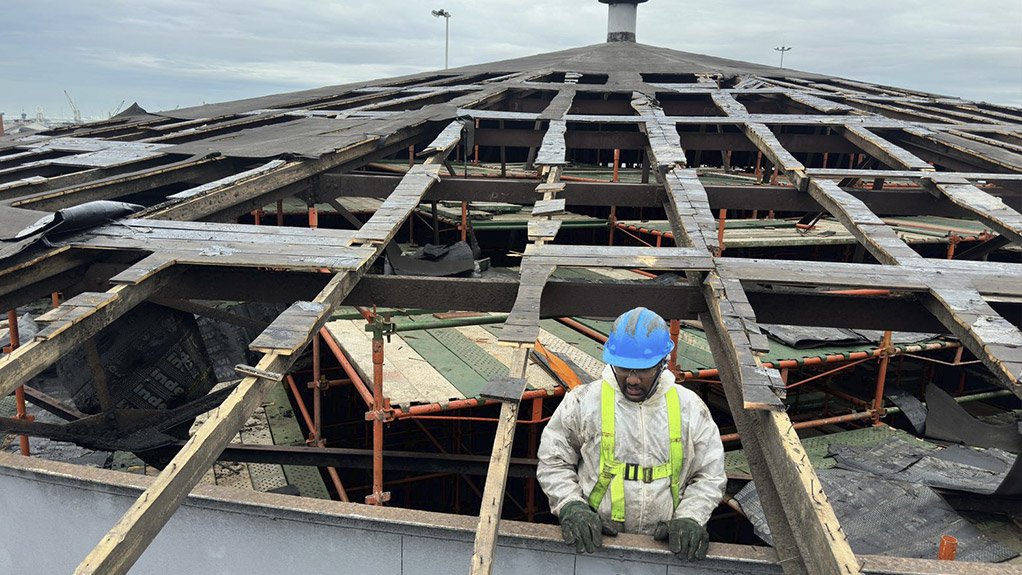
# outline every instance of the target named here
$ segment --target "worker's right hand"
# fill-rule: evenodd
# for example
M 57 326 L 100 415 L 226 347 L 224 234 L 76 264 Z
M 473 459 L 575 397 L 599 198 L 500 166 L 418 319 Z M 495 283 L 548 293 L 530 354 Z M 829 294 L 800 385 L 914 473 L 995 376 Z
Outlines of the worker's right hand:
M 559 515 L 563 539 L 567 544 L 575 546 L 577 552 L 583 552 L 592 553 L 602 545 L 603 523 L 597 512 L 592 509 L 588 504 L 580 501 L 573 501 L 565 505 L 560 511 Z

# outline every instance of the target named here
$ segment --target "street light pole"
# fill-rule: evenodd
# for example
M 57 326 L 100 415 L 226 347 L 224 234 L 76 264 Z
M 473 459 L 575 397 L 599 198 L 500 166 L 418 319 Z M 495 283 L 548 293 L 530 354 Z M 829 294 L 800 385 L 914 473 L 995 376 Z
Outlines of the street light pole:
M 431 12 L 434 17 L 441 17 L 445 19 L 445 69 L 448 69 L 449 65 L 449 21 L 452 15 L 452 14 L 444 9 L 438 9 Z
M 793 47 L 781 46 L 779 47 L 775 47 L 774 50 L 780 52 L 780 68 L 783 69 L 783 63 L 784 53 L 793 49 L 791 48 Z

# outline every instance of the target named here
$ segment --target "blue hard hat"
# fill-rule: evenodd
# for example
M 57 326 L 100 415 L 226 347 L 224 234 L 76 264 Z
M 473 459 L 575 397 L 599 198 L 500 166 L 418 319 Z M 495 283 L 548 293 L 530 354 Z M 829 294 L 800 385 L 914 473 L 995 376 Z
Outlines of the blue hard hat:
M 643 306 L 626 312 L 617 318 L 603 350 L 603 361 L 610 365 L 623 368 L 638 369 L 653 367 L 673 350 L 674 346 L 667 324 L 663 318 Z

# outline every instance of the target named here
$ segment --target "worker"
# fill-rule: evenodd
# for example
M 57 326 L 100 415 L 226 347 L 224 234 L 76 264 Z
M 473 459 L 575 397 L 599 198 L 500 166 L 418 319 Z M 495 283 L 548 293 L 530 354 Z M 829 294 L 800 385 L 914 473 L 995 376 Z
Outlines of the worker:
M 705 525 L 723 496 L 726 480 L 723 449 L 718 429 L 703 401 L 693 392 L 675 383 L 674 374 L 666 368 L 666 360 L 674 346 L 665 320 L 646 308 L 635 308 L 618 317 L 603 349 L 604 369 L 601 380 L 579 386 L 567 393 L 543 432 L 538 453 L 537 478 L 561 524 L 564 541 L 580 552 L 592 552 L 602 545 L 602 536 L 622 532 L 646 534 L 668 541 L 671 551 L 681 559 L 705 559 L 709 538 Z

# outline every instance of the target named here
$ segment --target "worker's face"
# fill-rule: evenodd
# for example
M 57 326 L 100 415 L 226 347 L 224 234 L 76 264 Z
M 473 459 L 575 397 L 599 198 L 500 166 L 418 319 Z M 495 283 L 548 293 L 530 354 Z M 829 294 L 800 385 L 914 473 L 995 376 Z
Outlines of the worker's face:
M 663 368 L 662 361 L 651 367 L 643 369 L 630 369 L 611 366 L 623 395 L 629 400 L 635 402 L 640 402 L 646 399 L 661 373 Z

